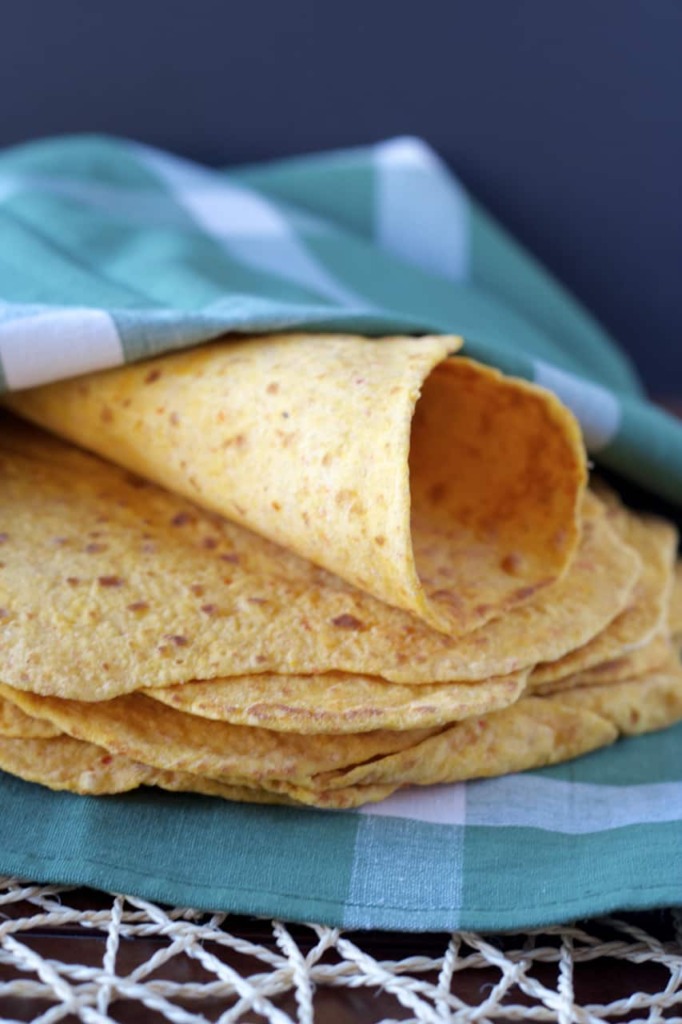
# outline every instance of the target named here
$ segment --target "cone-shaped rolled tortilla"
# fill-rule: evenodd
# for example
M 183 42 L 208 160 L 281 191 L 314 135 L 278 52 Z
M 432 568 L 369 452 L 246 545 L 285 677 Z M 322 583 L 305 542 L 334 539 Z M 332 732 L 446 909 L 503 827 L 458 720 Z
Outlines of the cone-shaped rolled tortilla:
M 379 601 L 265 539 L 8 416 L 0 428 L 0 646 L 3 681 L 23 690 L 83 700 L 101 700 L 141 688 L 262 673 L 311 675 L 335 671 L 374 676 L 409 684 L 478 680 L 513 673 L 538 661 L 554 658 L 592 638 L 626 605 L 640 563 L 635 553 L 616 537 L 597 500 L 585 495 L 581 545 L 565 576 L 517 609 L 456 640 L 434 630 L 410 614 Z
M 411 612 L 449 635 L 461 635 L 520 603 L 563 574 L 578 543 L 580 498 L 586 480 L 585 455 L 578 427 L 571 413 L 549 392 L 463 359 L 449 359 L 461 340 L 445 337 L 370 339 L 345 336 L 282 335 L 215 343 L 177 354 L 9 396 L 6 404 L 26 417 L 277 542 L 388 603 Z

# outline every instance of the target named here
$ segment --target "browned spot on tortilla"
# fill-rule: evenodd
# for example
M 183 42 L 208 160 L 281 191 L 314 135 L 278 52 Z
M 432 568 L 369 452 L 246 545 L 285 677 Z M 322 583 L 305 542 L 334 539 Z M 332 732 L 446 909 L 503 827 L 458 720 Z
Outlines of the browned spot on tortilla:
M 521 601 L 529 598 L 538 590 L 547 585 L 548 581 L 546 579 L 545 581 L 541 581 L 536 584 L 523 587 L 515 592 L 515 597 Z
M 363 630 L 366 628 L 363 622 L 359 620 L 354 616 L 348 613 L 344 613 L 332 619 L 332 623 L 335 627 L 351 630 Z
M 523 556 L 517 552 L 512 552 L 508 554 L 501 560 L 500 565 L 503 571 L 509 575 L 514 576 L 519 574 L 523 567 L 524 561 Z
M 174 516 L 171 520 L 171 526 L 181 526 L 194 522 L 194 517 L 186 512 L 180 512 Z
M 112 575 L 107 575 L 98 577 L 98 582 L 101 587 L 121 587 L 125 582 L 120 577 Z
M 149 384 L 153 383 L 161 377 L 162 373 L 160 369 L 154 368 L 148 372 L 144 378 L 144 383 Z
M 440 589 L 431 593 L 430 597 L 434 600 L 444 601 L 449 603 L 456 604 L 460 604 L 460 598 L 452 591 L 445 589 Z
M 222 448 L 235 447 L 243 447 L 246 442 L 246 435 L 242 433 L 239 433 L 224 440 L 222 443 Z
M 179 634 L 173 635 L 165 635 L 164 639 L 175 645 L 177 647 L 183 647 L 188 646 L 189 642 L 186 636 Z
M 381 535 L 379 535 L 374 537 L 374 541 L 379 547 L 384 546 L 386 542 L 386 538 Z
M 145 601 L 137 601 L 127 605 L 127 610 L 134 612 L 143 612 L 149 609 L 149 604 Z
M 266 389 L 267 394 L 277 394 L 279 391 L 279 382 L 271 382 Z

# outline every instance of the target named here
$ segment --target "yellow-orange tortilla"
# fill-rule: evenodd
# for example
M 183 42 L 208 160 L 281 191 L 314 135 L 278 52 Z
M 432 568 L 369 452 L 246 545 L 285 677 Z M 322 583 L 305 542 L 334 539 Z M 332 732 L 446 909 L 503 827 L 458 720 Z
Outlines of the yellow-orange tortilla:
M 662 728 L 682 718 L 682 674 L 677 658 L 672 658 L 661 670 L 646 677 L 610 685 L 578 688 L 548 697 L 526 696 L 510 707 L 427 733 L 365 734 L 357 738 L 318 737 L 313 751 L 295 738 L 196 720 L 158 705 L 155 711 L 142 696 L 120 698 L 105 705 L 85 705 L 16 693 L 3 686 L 3 695 L 67 730 L 69 737 L 19 741 L 0 738 L 0 767 L 34 781 L 79 792 L 116 792 L 145 783 L 238 799 L 292 800 L 324 807 L 349 807 L 383 797 L 401 785 L 425 785 L 491 776 L 560 762 L 613 742 L 619 734 L 631 735 Z M 219 746 L 230 734 L 236 745 L 230 752 Z M 154 724 L 163 728 L 164 744 L 153 738 Z M 79 744 L 72 735 L 91 737 Z
M 144 691 L 146 695 L 185 713 L 209 719 L 302 734 L 360 732 L 382 729 L 396 730 L 435 727 L 506 706 L 516 701 L 526 687 L 527 672 L 522 672 L 472 683 L 396 684 L 375 677 L 337 673 L 327 673 L 314 676 L 264 674 L 203 682 L 191 682 L 168 688 L 157 688 Z
M 645 646 L 660 633 L 667 633 L 678 534 L 672 524 L 655 517 L 629 511 L 611 496 L 606 498 L 609 520 L 623 540 L 638 553 L 641 559 L 642 571 L 633 588 L 627 606 L 601 631 L 585 645 L 576 647 L 557 660 L 537 665 L 530 676 L 529 685 L 531 690 L 543 690 L 556 682 L 619 659 Z M 639 660 L 643 666 L 646 655 Z
M 586 479 L 585 454 L 576 421 L 554 396 L 540 388 L 463 359 L 447 359 L 462 343 L 451 337 L 369 339 L 350 336 L 281 335 L 215 343 L 160 359 L 11 395 L 6 404 L 24 416 L 279 543 L 383 601 L 417 615 L 434 628 L 458 637 L 523 602 L 564 574 L 578 542 L 580 500 Z
M 0 734 L 0 769 L 30 782 L 35 782 L 55 790 L 65 790 L 81 794 L 96 795 L 125 792 L 147 783 L 152 784 L 156 774 L 154 770 L 124 758 L 116 758 L 107 751 L 92 744 L 82 743 L 68 736 L 59 734 L 49 738 L 10 738 Z
M 133 694 L 98 703 L 86 703 L 38 696 L 21 692 L 0 684 L 0 696 L 15 703 L 27 714 L 47 721 L 74 738 L 87 741 L 131 760 L 164 770 L 180 771 L 230 782 L 247 780 L 257 784 L 269 778 L 287 779 L 292 782 L 302 782 L 317 774 L 355 764 L 412 746 L 437 730 L 413 729 L 398 731 L 379 730 L 365 733 L 310 737 L 207 720 L 182 713 L 140 694 Z
M 267 783 L 274 789 L 303 802 L 325 806 L 337 787 L 347 792 L 361 787 L 414 784 L 426 785 L 499 775 L 562 762 L 611 743 L 620 735 L 634 735 L 663 728 L 682 719 L 682 673 L 677 658 L 671 658 L 667 665 L 644 679 L 626 681 L 608 686 L 585 687 L 546 697 L 530 696 L 505 709 L 458 723 L 422 741 L 417 745 L 348 769 L 319 775 L 302 787 L 289 781 Z
M 669 620 L 670 630 L 673 636 L 677 638 L 682 638 L 682 561 L 678 559 L 675 566 L 669 613 Z
M 583 708 L 614 723 L 620 733 L 627 735 L 636 735 L 666 727 L 682 718 L 682 674 L 678 652 L 671 652 L 667 661 L 655 670 L 640 677 L 609 685 L 568 690 L 556 695 L 555 699 L 566 706 Z
M 304 675 L 344 672 L 411 684 L 482 680 L 515 672 L 584 644 L 625 606 L 640 566 L 637 556 L 614 534 L 597 499 L 585 495 L 580 546 L 566 575 L 519 608 L 456 640 L 436 631 L 408 613 L 386 605 L 277 545 L 7 416 L 0 430 L 0 638 L 3 682 L 27 691 L 82 700 L 101 700 L 142 688 L 265 673 Z
M 577 686 L 596 686 L 626 681 L 656 671 L 668 661 L 672 650 L 671 642 L 667 629 L 659 633 L 644 645 L 619 657 L 599 664 L 570 676 L 563 677 L 537 686 L 529 687 L 531 692 L 544 694 L 558 692 Z
M 60 734 L 60 729 L 47 721 L 32 717 L 24 712 L 13 702 L 0 698 L 0 736 L 14 739 L 49 738 Z
M 289 805 L 299 803 L 292 797 L 259 787 L 226 783 L 185 773 L 162 771 L 133 762 L 121 755 L 114 755 L 95 745 L 62 734 L 52 738 L 36 738 L 26 739 L 8 738 L 0 734 L 0 769 L 28 781 L 53 789 L 94 796 L 101 796 L 127 792 L 142 786 L 155 786 L 169 791 L 190 793 L 216 797 L 232 801 Z M 326 796 L 325 807 L 341 809 L 356 807 L 370 800 L 379 800 L 391 793 L 396 787 L 387 785 L 337 789 Z
M 460 343 L 453 338 L 392 339 L 286 335 L 212 344 L 197 350 L 13 396 L 7 402 L 24 415 L 121 464 L 119 469 L 6 417 L 0 423 L 0 768 L 56 789 L 104 795 L 148 785 L 233 799 L 344 808 L 383 798 L 397 788 L 491 776 L 566 760 L 630 734 L 663 727 L 682 717 L 682 673 L 669 638 L 682 624 L 682 587 L 672 579 L 676 533 L 667 523 L 628 513 L 606 492 L 602 500 L 585 491 L 585 456 L 575 421 L 551 394 L 453 355 Z

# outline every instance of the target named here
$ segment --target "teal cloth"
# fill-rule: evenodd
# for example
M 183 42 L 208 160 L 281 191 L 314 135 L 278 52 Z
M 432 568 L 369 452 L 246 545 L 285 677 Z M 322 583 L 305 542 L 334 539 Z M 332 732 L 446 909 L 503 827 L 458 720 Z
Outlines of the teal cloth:
M 0 153 L 0 389 L 17 389 L 194 344 L 225 333 L 288 329 L 463 334 L 468 354 L 554 389 L 579 417 L 589 449 L 598 460 L 667 499 L 682 501 L 682 427 L 647 402 L 632 366 L 596 322 L 474 202 L 433 151 L 417 139 L 397 139 L 366 148 L 227 171 L 210 170 L 136 143 L 97 137 L 73 137 L 37 143 Z M 411 929 L 528 927 L 626 907 L 650 907 L 682 902 L 682 726 L 653 736 L 626 741 L 569 764 L 506 778 L 402 792 L 377 805 L 352 813 L 249 806 L 150 791 L 99 799 L 56 794 L 0 774 L 0 871 L 46 881 L 81 883 L 175 903 L 356 927 Z

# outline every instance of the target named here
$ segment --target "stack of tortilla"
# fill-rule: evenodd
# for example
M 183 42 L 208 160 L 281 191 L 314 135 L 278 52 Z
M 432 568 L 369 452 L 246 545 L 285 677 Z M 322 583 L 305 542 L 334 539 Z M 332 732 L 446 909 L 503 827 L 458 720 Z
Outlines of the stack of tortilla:
M 576 421 L 552 394 L 459 356 L 460 340 L 449 337 L 370 339 L 345 336 L 282 335 L 219 342 L 170 356 L 12 395 L 5 404 L 52 434 L 6 414 L 0 424 L 0 769 L 53 788 L 93 794 L 121 792 L 147 784 L 244 800 L 349 807 L 380 799 L 406 784 L 430 784 L 507 773 L 572 758 L 629 734 L 658 729 L 682 717 L 682 673 L 677 655 L 682 624 L 682 580 L 675 570 L 677 536 L 669 522 L 627 510 L 613 494 L 588 486 L 585 450 Z

